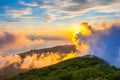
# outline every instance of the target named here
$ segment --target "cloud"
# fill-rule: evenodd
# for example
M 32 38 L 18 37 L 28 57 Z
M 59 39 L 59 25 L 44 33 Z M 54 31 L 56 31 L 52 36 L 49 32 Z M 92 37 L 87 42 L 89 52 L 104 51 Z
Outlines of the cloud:
M 2 22 L 20 22 L 20 20 L 0 20 Z
M 108 62 L 112 64 L 113 65 L 120 66 L 119 64 L 120 56 L 119 52 L 120 42 L 119 43 L 120 39 L 120 34 L 119 36 L 120 28 L 120 24 L 118 25 L 119 24 L 115 24 L 113 25 L 109 28 L 105 30 L 104 29 L 104 34 L 103 32 L 99 38 L 99 41 L 97 42 L 95 47 L 94 48 L 97 46 L 98 47 L 103 49 L 101 51 L 97 51 L 98 50 L 100 49 L 96 49 L 97 56 L 98 55 L 103 58 Z M 100 55 L 103 50 L 105 52 L 103 53 L 101 54 L 103 55 Z M 99 43 L 101 42 L 104 44 Z M 107 35 L 106 33 L 107 31 Z
M 119 13 L 120 11 L 119 6 L 120 8 L 120 5 L 118 4 L 113 5 L 115 4 L 112 5 L 114 6 L 109 5 L 102 8 L 100 8 L 100 7 L 96 9 L 96 12 L 107 13 Z
M 56 15 L 54 19 L 61 19 L 70 18 L 81 15 L 81 13 L 85 13 L 91 10 L 94 10 L 95 12 L 99 11 L 97 12 L 103 12 L 105 11 L 106 13 L 113 12 L 119 12 L 118 9 L 120 7 L 119 5 L 120 1 L 116 0 L 49 0 L 51 1 L 47 0 L 43 0 L 40 5 L 40 8 L 44 8 L 47 9 L 46 13 L 50 15 L 54 15 L 52 14 Z M 64 13 L 68 15 L 63 15 Z M 111 10 L 111 9 L 112 6 L 112 9 L 115 9 L 113 10 Z M 54 13 L 55 12 L 57 13 Z
M 68 40 L 64 38 L 59 36 L 41 36 L 31 35 L 26 36 L 32 40 L 38 39 L 42 39 L 46 41 L 61 41 L 64 40 L 62 41 Z
M 30 8 L 24 8 L 22 9 L 12 10 L 8 10 L 6 11 L 7 15 L 12 17 L 15 18 L 19 18 L 29 15 L 29 17 L 32 13 L 34 11 Z
M 12 50 L 16 50 L 24 47 L 27 47 L 40 44 L 44 42 L 43 39 L 35 39 L 33 40 L 24 35 L 10 32 L 6 31 L 2 31 L 1 33 L 0 31 L 0 43 L 1 47 L 0 45 L 0 51 L 4 53 L 6 51 L 8 51 L 12 49 Z
M 20 56 L 18 55 L 10 55 L 3 57 L 4 56 L 0 56 L 0 62 L 1 66 L 0 64 L 0 70 L 3 68 L 8 66 L 12 64 L 19 63 L 22 61 Z M 14 67 L 16 66 L 15 64 Z
M 120 25 L 120 20 L 116 20 L 114 21 L 107 21 L 109 22 L 105 21 L 101 21 L 98 23 L 99 22 L 95 22 L 91 24 L 93 26 L 90 26 L 96 30 L 103 30 L 103 31 L 107 29 L 110 29 L 115 25 Z M 118 27 L 119 27 L 120 26 L 118 26 Z
M 48 53 L 41 53 L 40 55 L 36 53 L 32 53 L 31 57 L 30 55 L 25 56 L 25 58 L 21 58 L 20 55 L 12 55 L 4 56 L 0 56 L 0 65 L 1 63 L 0 68 L 1 72 L 3 68 L 9 67 L 9 65 L 12 65 L 16 68 L 21 69 L 25 69 L 29 70 L 30 69 L 39 68 L 47 66 L 58 63 L 58 62 L 72 58 L 74 58 L 78 56 L 77 53 L 75 53 L 71 52 L 67 54 L 61 53 L 62 54 L 56 53 L 54 53 L 50 52 L 52 53 L 46 52 Z
M 39 5 L 35 2 L 31 2 L 27 3 L 22 0 L 20 0 L 20 4 L 28 6 L 31 6 L 34 7 Z
M 118 57 L 117 57 L 115 65 L 116 64 L 118 65 L 116 66 L 120 66 L 120 64 L 117 64 L 118 63 L 120 62 L 120 46 L 118 52 Z
M 78 32 L 76 32 L 74 37 L 73 40 L 76 46 L 76 48 L 80 54 L 80 55 L 83 54 L 81 55 L 85 54 L 89 54 L 88 53 L 90 49 L 89 48 L 90 42 L 91 44 L 91 40 L 93 37 L 95 41 L 95 38 L 91 35 L 93 35 L 95 31 L 93 30 L 91 26 L 89 26 L 87 22 L 81 22 L 79 27 Z
M 28 19 L 38 18 L 36 16 L 28 15 L 24 15 L 22 16 L 21 17 L 21 18 Z
M 44 16 L 44 18 L 43 22 L 48 22 L 52 20 L 53 19 L 51 15 L 46 13 L 42 15 Z
M 120 30 L 120 22 L 118 21 L 114 22 L 102 22 L 102 23 L 100 22 L 97 24 L 93 26 L 94 25 L 90 25 L 84 22 L 81 23 L 73 39 L 74 39 L 74 42 L 76 46 L 76 48 L 80 54 L 80 55 L 89 54 L 96 55 L 102 58 L 112 65 L 120 66 L 119 64 L 120 58 L 120 34 L 119 36 Z M 99 26 L 103 28 L 95 28 Z

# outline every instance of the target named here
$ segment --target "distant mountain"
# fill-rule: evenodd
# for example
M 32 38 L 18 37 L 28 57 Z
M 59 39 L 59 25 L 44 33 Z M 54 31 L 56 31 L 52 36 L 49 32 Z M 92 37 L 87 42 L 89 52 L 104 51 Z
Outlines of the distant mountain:
M 24 73 L 21 73 L 15 76 L 6 78 L 2 80 L 120 80 L 120 69 L 117 68 L 113 66 L 111 66 L 103 60 L 98 57 L 94 56 L 86 55 L 87 56 L 79 57 L 63 61 L 59 63 L 46 67 L 39 69 L 33 69 Z
M 55 53 L 56 53 L 56 52 L 61 54 L 62 53 L 67 53 L 65 54 L 72 52 L 76 52 L 75 46 L 73 45 L 62 45 L 53 47 L 49 48 L 39 49 L 37 50 L 35 49 L 22 53 L 17 54 L 20 55 L 22 60 L 24 60 L 25 57 L 30 55 L 37 54 L 39 55 L 43 53 L 44 54 L 49 52 L 52 53 L 50 52 Z M 0 80 L 1 80 L 1 78 L 6 76 L 11 75 L 18 74 L 18 73 L 26 71 L 26 69 L 22 70 L 24 69 L 17 68 L 13 65 L 15 64 L 11 64 L 11 65 L 4 67 L 1 71 L 0 69 Z M 17 65 L 18 67 L 21 63 Z
M 36 50 L 37 49 L 31 49 L 33 50 L 26 52 L 18 54 L 23 58 L 28 55 L 32 55 L 34 53 L 38 54 L 50 52 L 55 53 L 56 52 L 61 53 L 65 53 L 76 52 L 78 50 L 75 49 L 75 45 L 60 45 L 62 46 L 57 46 L 49 48 L 40 49 Z

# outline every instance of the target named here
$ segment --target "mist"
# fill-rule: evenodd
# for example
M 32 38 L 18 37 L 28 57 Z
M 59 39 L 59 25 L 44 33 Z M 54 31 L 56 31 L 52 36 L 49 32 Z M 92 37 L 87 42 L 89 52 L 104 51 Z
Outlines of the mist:
M 99 23 L 97 24 L 99 25 L 89 25 L 89 23 L 87 22 L 82 22 L 81 24 L 80 22 L 79 28 L 80 26 L 79 30 L 80 28 L 79 32 L 76 33 L 74 37 L 74 42 L 78 51 L 80 55 L 95 55 L 100 57 L 106 61 L 107 62 L 111 64 L 112 65 L 116 65 L 114 66 L 120 67 L 119 63 L 120 55 L 119 57 L 120 51 L 119 53 L 120 49 L 120 34 L 119 36 L 120 28 L 120 24 L 113 22 L 115 23 Z M 97 28 L 97 27 L 101 26 L 101 28 Z M 103 24 L 101 25 L 100 25 L 99 24 Z

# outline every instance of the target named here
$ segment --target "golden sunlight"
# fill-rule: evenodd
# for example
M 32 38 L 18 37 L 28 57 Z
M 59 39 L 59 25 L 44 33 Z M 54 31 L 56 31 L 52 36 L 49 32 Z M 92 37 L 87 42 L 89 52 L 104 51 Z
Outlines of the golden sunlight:
M 88 24 L 89 23 L 83 22 L 81 23 L 80 24 L 76 29 L 73 36 L 72 40 L 75 45 L 77 50 L 78 50 L 79 53 L 86 54 L 88 52 L 89 48 L 88 44 L 84 42 L 84 39 L 80 38 L 86 36 L 90 36 L 92 33 L 91 29 Z M 79 35 L 80 34 L 82 35 Z
M 81 24 L 80 22 L 79 31 L 82 35 L 91 35 L 91 31 L 88 26 L 88 23 L 84 22 L 82 22 Z

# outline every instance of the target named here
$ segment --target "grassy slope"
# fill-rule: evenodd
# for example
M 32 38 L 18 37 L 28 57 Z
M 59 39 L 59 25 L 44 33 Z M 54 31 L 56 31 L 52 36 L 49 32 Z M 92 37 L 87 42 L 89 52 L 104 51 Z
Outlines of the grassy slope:
M 11 77 L 9 77 L 3 80 L 120 80 L 120 70 L 113 66 L 111 66 L 108 64 L 103 60 L 95 56 L 91 57 L 92 56 L 82 56 L 84 57 L 79 57 L 67 60 L 51 66 L 46 67 L 39 69 L 33 69 L 24 73 L 21 73 L 15 76 Z

